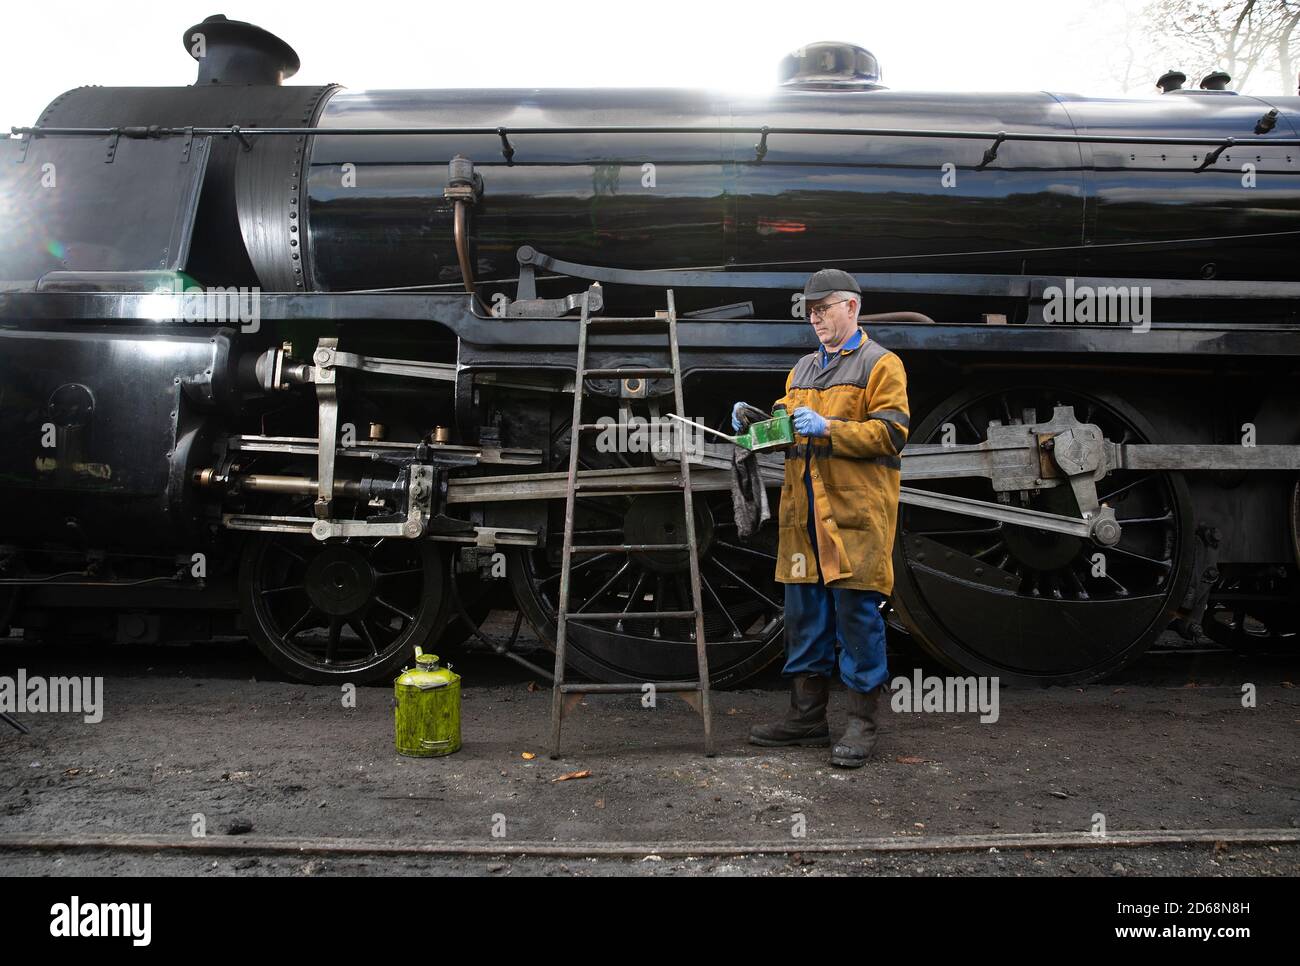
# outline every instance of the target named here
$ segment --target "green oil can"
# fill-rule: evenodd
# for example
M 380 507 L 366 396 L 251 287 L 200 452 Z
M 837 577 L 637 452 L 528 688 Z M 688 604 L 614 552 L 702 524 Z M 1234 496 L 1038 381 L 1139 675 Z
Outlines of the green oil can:
M 415 650 L 416 667 L 405 669 L 394 681 L 395 713 L 395 743 L 398 754 L 414 757 L 432 757 L 452 754 L 461 748 L 460 676 L 447 667 L 439 667 L 437 655 L 426 654 L 417 646 Z
M 751 423 L 745 432 L 739 435 L 729 435 L 673 414 L 668 414 L 669 417 L 694 428 L 724 439 L 738 447 L 756 452 L 765 452 L 789 448 L 794 442 L 794 436 L 791 417 L 783 407 L 777 407 L 772 417 L 768 419 Z
M 793 444 L 794 440 L 791 418 L 783 408 L 779 408 L 771 419 L 752 423 L 744 434 L 734 437 L 735 445 L 757 452 L 763 452 L 787 448 Z

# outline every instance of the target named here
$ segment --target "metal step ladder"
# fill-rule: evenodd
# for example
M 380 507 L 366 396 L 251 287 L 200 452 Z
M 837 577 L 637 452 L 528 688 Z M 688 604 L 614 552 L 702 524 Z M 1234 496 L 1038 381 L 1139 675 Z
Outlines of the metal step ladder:
M 596 318 L 589 316 L 587 299 L 584 294 L 581 311 L 567 486 L 552 703 L 552 758 L 559 757 L 563 717 L 577 706 L 586 694 L 643 693 L 646 684 L 653 684 L 656 694 L 669 692 L 685 699 L 703 719 L 706 757 L 713 754 L 709 675 L 689 459 L 683 448 L 679 455 L 680 474 L 665 481 L 664 490 L 680 489 L 684 500 L 686 543 L 589 545 L 574 546 L 575 508 L 579 498 L 611 495 L 606 484 L 603 492 L 599 482 L 578 479 L 579 455 L 583 433 L 611 429 L 610 423 L 582 423 L 582 406 L 588 379 L 630 379 L 673 378 L 676 413 L 685 416 L 673 291 L 667 291 L 667 310 L 647 318 Z M 693 620 L 698 672 L 695 680 L 624 683 L 570 684 L 565 681 L 567 639 L 569 622 L 614 622 L 629 619 L 629 612 L 586 612 L 569 614 L 572 564 L 575 554 L 684 551 L 688 554 L 693 610 L 659 611 L 644 616 L 665 620 Z M 589 333 L 648 332 L 665 330 L 671 365 L 663 368 L 586 368 Z

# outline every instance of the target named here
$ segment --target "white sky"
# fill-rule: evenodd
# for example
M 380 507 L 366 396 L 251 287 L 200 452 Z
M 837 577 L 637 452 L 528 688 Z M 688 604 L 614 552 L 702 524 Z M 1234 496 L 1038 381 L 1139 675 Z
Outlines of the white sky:
M 183 30 L 213 12 L 255 23 L 284 38 L 299 54 L 304 67 L 291 83 L 338 82 L 351 89 L 455 87 L 642 86 L 714 87 L 755 92 L 770 87 L 783 54 L 810 41 L 832 39 L 856 42 L 873 51 L 882 65 L 887 86 L 913 90 L 1054 90 L 1096 95 L 1121 93 L 1112 62 L 1134 30 L 1130 15 L 1141 7 L 1141 0 L 925 0 L 908 2 L 804 0 L 792 3 L 728 0 L 713 5 L 697 0 L 482 0 L 463 4 L 438 0 L 262 0 L 236 3 L 205 0 L 22 3 L 6 0 L 0 14 L 0 33 L 6 41 L 0 64 L 0 129 L 34 123 L 41 109 L 60 92 L 79 85 L 183 85 L 193 83 L 196 67 L 180 44 Z M 1195 82 L 1210 65 L 1179 64 Z

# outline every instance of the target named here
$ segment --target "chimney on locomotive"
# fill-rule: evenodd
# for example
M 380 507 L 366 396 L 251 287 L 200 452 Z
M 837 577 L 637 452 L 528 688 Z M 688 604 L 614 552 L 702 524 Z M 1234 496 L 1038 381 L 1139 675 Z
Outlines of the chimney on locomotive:
M 270 32 L 250 23 L 229 19 L 217 13 L 184 31 L 183 40 L 186 50 L 199 64 L 196 85 L 220 84 L 229 85 L 279 85 L 299 71 L 300 63 L 298 55 L 288 44 Z
M 832 41 L 812 43 L 793 51 L 781 60 L 778 73 L 779 85 L 784 88 L 799 90 L 882 90 L 880 66 L 877 59 L 869 50 L 852 44 Z

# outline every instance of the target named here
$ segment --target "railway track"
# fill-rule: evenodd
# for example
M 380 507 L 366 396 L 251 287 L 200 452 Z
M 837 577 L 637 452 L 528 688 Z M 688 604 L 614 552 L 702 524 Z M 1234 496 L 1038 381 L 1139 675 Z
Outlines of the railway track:
M 546 841 L 501 842 L 466 840 L 423 842 L 343 838 L 303 838 L 248 836 L 183 837 L 117 833 L 78 835 L 0 834 L 0 852 L 112 852 L 202 854 L 352 856 L 587 857 L 615 858 L 765 855 L 821 853 L 952 853 L 1000 850 L 1112 849 L 1180 845 L 1300 845 L 1300 829 L 1268 828 L 1203 828 L 1180 830 L 1130 830 L 1098 835 L 1085 832 L 1011 833 L 775 841 L 550 842 Z

